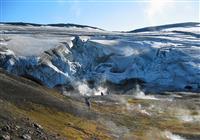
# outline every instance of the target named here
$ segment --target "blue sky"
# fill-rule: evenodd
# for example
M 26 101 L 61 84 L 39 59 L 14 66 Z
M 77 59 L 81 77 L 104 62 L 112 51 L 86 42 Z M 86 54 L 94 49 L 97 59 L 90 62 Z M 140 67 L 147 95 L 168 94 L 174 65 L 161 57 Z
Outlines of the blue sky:
M 171 23 L 186 22 L 200 22 L 200 0 L 0 0 L 1 14 L 0 18 L 1 22 L 22 22 L 45 23 L 72 23 L 88 25 L 95 26 L 108 30 L 123 31 L 131 30 L 147 26 L 155 25 L 159 25 Z

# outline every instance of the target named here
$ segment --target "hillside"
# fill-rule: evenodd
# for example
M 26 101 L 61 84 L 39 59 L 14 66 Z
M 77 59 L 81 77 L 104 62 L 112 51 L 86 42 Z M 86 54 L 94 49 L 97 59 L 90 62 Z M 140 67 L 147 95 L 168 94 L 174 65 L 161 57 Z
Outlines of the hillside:
M 64 96 L 60 94 L 55 90 L 46 88 L 24 78 L 13 76 L 1 70 L 0 75 L 0 135 L 1 139 L 9 140 L 9 138 L 17 140 L 25 139 L 28 140 L 32 139 L 36 140 L 49 139 L 47 140 L 64 139 L 70 140 L 79 139 L 97 140 L 116 139 L 132 139 L 141 140 L 152 139 L 174 140 L 173 138 L 196 140 L 200 139 L 200 121 L 199 123 L 200 113 L 199 94 L 191 93 L 165 93 L 164 95 L 156 97 L 139 94 L 135 96 L 110 95 L 90 97 L 91 108 L 88 108 L 82 96 Z
M 63 23 L 49 24 L 39 24 L 33 23 L 19 22 L 0 22 L 0 24 L 14 25 L 15 27 L 15 25 L 18 26 L 38 26 L 39 27 L 44 26 L 42 27 L 46 26 L 59 27 L 70 27 L 85 28 L 90 28 L 102 30 L 102 29 L 95 27 L 84 25 L 75 24 L 67 23 L 68 24 Z
M 65 138 L 74 139 L 91 139 L 95 138 L 100 139 L 111 139 L 112 137 L 107 135 L 107 130 L 101 125 L 94 121 L 95 113 L 91 114 L 84 102 L 73 100 L 67 97 L 61 95 L 57 92 L 43 87 L 29 80 L 10 75 L 5 72 L 1 70 L 0 73 L 0 126 L 0 137 L 8 135 L 13 139 L 23 139 L 23 135 L 29 135 L 33 139 L 67 139 Z
M 171 29 L 174 30 L 172 29 L 177 30 L 175 29 L 180 30 L 177 28 L 187 28 L 185 29 L 193 27 L 198 27 L 200 23 L 196 22 L 185 22 L 187 23 L 182 23 L 170 24 L 158 26 L 154 26 L 148 27 L 137 29 L 130 31 L 129 32 L 135 33 L 140 32 L 144 32 L 157 31 L 161 31 L 166 29 L 167 30 Z

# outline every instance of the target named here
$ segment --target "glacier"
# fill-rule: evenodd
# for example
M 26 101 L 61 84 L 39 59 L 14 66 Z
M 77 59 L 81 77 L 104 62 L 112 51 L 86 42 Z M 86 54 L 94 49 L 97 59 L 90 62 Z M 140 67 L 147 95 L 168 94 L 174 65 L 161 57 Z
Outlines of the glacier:
M 6 24 L 1 23 L 0 28 L 1 33 L 0 42 L 0 67 L 13 74 L 29 78 L 51 88 L 59 86 L 77 86 L 76 82 L 84 81 L 92 83 L 97 86 L 109 84 L 124 87 L 128 84 L 130 88 L 135 87 L 135 83 L 142 84 L 143 88 L 148 91 L 181 91 L 190 90 L 200 92 L 200 23 L 192 23 L 176 24 L 160 28 L 150 28 L 128 32 L 115 32 L 107 31 L 96 28 L 84 27 L 63 27 L 49 26 L 19 25 Z

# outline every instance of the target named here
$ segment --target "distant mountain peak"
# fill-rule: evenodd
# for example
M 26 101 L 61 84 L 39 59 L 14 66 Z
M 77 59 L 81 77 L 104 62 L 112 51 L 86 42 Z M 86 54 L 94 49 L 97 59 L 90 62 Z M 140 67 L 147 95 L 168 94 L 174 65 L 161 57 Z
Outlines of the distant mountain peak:
M 193 27 L 198 25 L 199 24 L 200 24 L 199 22 L 185 22 L 183 23 L 178 23 L 170 24 L 155 26 L 153 26 L 141 28 L 130 31 L 128 32 L 133 33 L 141 32 L 154 31 L 159 31 L 165 29 L 179 27 Z

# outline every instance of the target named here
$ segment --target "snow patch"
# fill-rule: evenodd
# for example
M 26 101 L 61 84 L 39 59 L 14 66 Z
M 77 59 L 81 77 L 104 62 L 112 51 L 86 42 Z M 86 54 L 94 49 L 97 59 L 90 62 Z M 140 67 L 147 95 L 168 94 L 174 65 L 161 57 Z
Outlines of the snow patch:
M 174 134 L 169 131 L 165 131 L 164 134 L 164 135 L 167 139 L 174 140 L 187 140 L 185 138 L 178 135 Z

